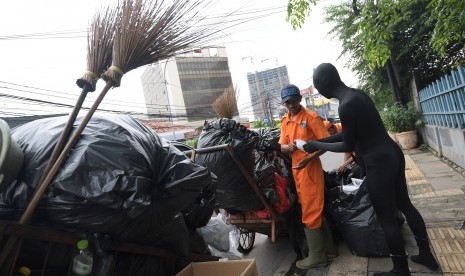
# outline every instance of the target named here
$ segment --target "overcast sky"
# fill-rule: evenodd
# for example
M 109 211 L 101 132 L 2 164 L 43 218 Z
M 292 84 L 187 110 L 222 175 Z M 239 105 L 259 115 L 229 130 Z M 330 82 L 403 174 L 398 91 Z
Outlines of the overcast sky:
M 109 0 L 82 0 L 78 1 L 62 0 L 14 0 L 16 1 L 0 1 L 0 93 L 9 93 L 25 97 L 32 97 L 70 104 L 74 104 L 81 90 L 75 85 L 75 80 L 81 77 L 86 68 L 86 49 L 87 45 L 86 32 L 89 20 L 97 7 L 110 2 Z M 219 14 L 234 10 L 253 11 L 260 9 L 268 9 L 274 13 L 260 20 L 251 21 L 236 28 L 216 44 L 226 46 L 233 80 L 240 90 L 239 105 L 246 105 L 249 101 L 246 73 L 283 65 L 287 66 L 291 82 L 302 88 L 308 87 L 311 83 L 312 68 L 323 62 L 331 62 L 339 69 L 343 80 L 349 85 L 356 85 L 355 74 L 343 67 L 346 59 L 336 60 L 340 54 L 340 44 L 326 36 L 329 26 L 322 24 L 321 7 L 316 7 L 302 29 L 293 32 L 290 23 L 285 21 L 286 14 L 285 9 L 287 0 L 218 0 L 217 9 L 211 12 Z M 122 110 L 144 111 L 140 77 L 143 67 L 125 74 L 120 87 L 111 90 L 105 99 L 102 108 Z M 60 33 L 53 37 L 49 35 L 41 39 L 37 36 L 26 39 L 16 35 L 47 33 Z M 12 103 L 1 98 L 0 107 L 4 110 L 11 110 Z M 100 80 L 97 92 L 104 85 Z M 94 97 L 89 97 L 88 102 L 93 102 Z

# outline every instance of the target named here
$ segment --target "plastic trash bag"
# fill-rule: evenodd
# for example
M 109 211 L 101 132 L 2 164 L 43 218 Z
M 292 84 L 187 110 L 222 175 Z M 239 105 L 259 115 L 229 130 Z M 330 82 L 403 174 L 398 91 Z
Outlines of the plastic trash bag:
M 223 214 L 219 213 L 217 216 L 211 218 L 207 225 L 203 227 L 197 229 L 200 233 L 204 239 L 207 244 L 213 246 L 218 250 L 224 252 L 228 252 L 230 249 L 230 244 L 229 235 L 230 229 L 226 222 L 226 219 Z
M 358 189 L 359 189 L 361 184 L 363 183 L 363 179 L 351 178 L 351 183 L 346 185 L 343 185 L 342 187 L 342 191 L 347 194 L 353 194 L 357 193 Z
M 281 134 L 281 133 L 280 129 L 276 128 L 260 128 L 258 129 L 254 129 L 255 132 L 258 133 L 259 137 L 258 144 L 257 142 L 256 148 L 257 150 L 266 152 L 267 151 L 273 151 L 277 150 L 280 151 L 279 139 Z
M 228 212 L 261 210 L 263 206 L 257 195 L 251 187 L 242 172 L 233 160 L 229 153 L 224 150 L 215 151 L 215 152 L 199 154 L 196 157 L 195 162 L 200 165 L 210 169 L 217 177 L 216 199 L 218 203 L 218 207 L 230 211 Z M 197 148 L 205 148 L 227 144 L 231 147 L 238 158 L 247 170 L 252 177 L 255 161 L 253 153 L 255 145 L 258 140 L 258 134 L 249 130 L 235 121 L 234 120 L 222 118 L 211 122 L 205 122 L 198 141 Z
M 329 200 L 325 209 L 331 220 L 342 235 L 354 255 L 367 257 L 378 256 L 388 256 L 390 253 L 385 240 L 384 232 L 379 224 L 368 194 L 368 190 L 366 185 L 363 181 L 357 191 L 353 194 L 347 194 L 342 191 L 340 187 L 332 188 Z
M 50 226 L 87 232 L 93 232 L 109 234 L 115 239 L 164 246 L 169 250 L 182 254 L 187 254 L 188 240 L 177 236 L 187 231 L 181 212 L 193 208 L 206 191 L 215 192 L 215 179 L 207 169 L 191 162 L 183 153 L 162 139 L 152 130 L 130 116 L 96 113 L 91 119 L 73 149 L 57 174 L 46 190 L 32 220 Z M 0 216 L 9 218 L 8 211 L 16 212 L 25 208 L 31 197 L 54 146 L 68 118 L 64 116 L 33 121 L 13 129 L 12 134 L 25 154 L 25 161 L 20 176 L 15 182 L 0 193 Z M 79 117 L 74 124 L 75 129 L 83 118 Z

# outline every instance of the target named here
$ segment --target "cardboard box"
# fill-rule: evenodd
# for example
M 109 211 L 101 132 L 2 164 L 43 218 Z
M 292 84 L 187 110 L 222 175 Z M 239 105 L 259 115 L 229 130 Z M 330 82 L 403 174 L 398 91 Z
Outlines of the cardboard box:
M 257 269 L 256 263 L 254 259 L 244 259 L 242 260 L 218 261 L 209 262 L 205 262 L 191 263 L 175 276 L 259 276 Z

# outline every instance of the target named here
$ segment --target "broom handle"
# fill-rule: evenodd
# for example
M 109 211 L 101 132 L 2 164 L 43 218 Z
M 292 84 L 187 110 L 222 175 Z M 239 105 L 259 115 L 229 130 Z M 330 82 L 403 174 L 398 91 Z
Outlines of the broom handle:
M 87 88 L 85 85 L 73 109 L 63 130 L 56 145 L 55 146 L 50 158 L 44 171 L 43 172 L 41 177 L 38 183 L 42 183 L 53 165 L 58 158 L 60 153 L 63 149 L 72 129 L 74 123 L 80 110 L 85 99 L 87 95 Z
M 52 167 L 50 171 L 46 176 L 43 182 L 39 183 L 33 196 L 25 211 L 22 215 L 18 223 L 19 224 L 27 224 L 36 208 L 45 190 L 53 179 L 70 152 L 78 140 L 84 129 L 96 110 L 108 91 L 113 86 L 113 82 L 109 81 L 103 89 L 91 108 L 81 123 L 76 131 L 72 136 L 59 156 L 57 160 Z M 8 256 L 15 245 L 18 238 L 17 236 L 9 236 L 7 242 L 3 248 L 0 255 L 0 266 L 2 266 Z
M 85 85 L 82 90 L 78 99 L 71 112 L 64 128 L 61 133 L 57 143 L 56 143 L 50 158 L 49 159 L 45 168 L 38 183 L 42 183 L 52 167 L 58 158 L 66 143 L 72 130 L 73 125 L 81 108 L 86 97 L 88 92 L 87 85 Z M 19 247 L 22 239 L 16 242 L 18 248 Z M 11 249 L 13 250 L 15 246 Z

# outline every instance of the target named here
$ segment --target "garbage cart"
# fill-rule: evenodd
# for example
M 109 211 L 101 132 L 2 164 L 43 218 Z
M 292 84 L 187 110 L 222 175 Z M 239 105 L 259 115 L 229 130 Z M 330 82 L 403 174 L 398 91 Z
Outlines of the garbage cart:
M 250 186 L 258 197 L 268 213 L 269 213 L 269 218 L 260 218 L 253 212 L 247 212 L 249 211 L 230 213 L 226 212 L 230 219 L 230 223 L 238 227 L 240 233 L 238 246 L 237 250 L 242 253 L 245 254 L 249 253 L 253 247 L 256 233 L 264 234 L 270 237 L 272 242 L 275 242 L 277 234 L 281 232 L 287 232 L 287 221 L 282 214 L 279 214 L 272 204 L 270 204 L 261 190 L 258 184 L 253 177 L 240 160 L 232 148 L 226 144 L 185 151 L 183 152 L 194 161 L 199 154 L 211 153 L 217 151 L 226 151 L 231 157 L 235 164 L 243 175 Z

